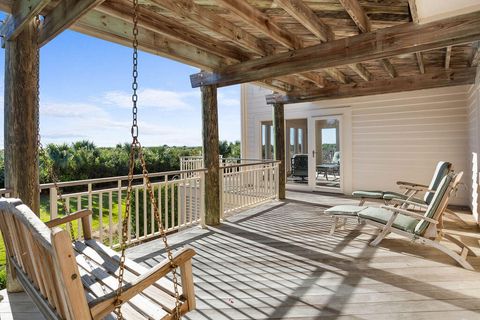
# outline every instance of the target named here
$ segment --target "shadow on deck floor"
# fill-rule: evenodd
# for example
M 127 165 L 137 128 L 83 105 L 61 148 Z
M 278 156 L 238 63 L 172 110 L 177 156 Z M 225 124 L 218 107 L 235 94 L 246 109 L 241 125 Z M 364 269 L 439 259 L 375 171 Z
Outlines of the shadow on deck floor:
M 289 192 L 287 202 L 272 202 L 230 217 L 219 227 L 206 230 L 195 228 L 171 236 L 169 242 L 174 249 L 188 244 L 198 252 L 193 261 L 197 301 L 197 310 L 188 314 L 187 319 L 406 319 L 480 319 L 480 273 L 465 270 L 455 265 L 454 261 L 440 252 L 391 236 L 375 249 L 367 245 L 376 232 L 367 226 L 361 229 L 352 220 L 344 230 L 338 231 L 334 236 L 329 235 L 330 219 L 322 214 L 325 207 L 341 203 L 357 203 L 351 199 L 323 194 Z M 128 257 L 148 266 L 153 266 L 165 257 L 162 244 L 158 239 L 129 249 Z M 462 224 L 446 221 L 446 227 L 480 254 L 478 229 L 467 214 L 460 214 L 466 222 Z M 0 319 L 33 319 L 34 307 L 22 297 L 25 305 L 17 304 L 17 296 L 10 296 L 10 300 L 0 303 Z M 9 317 L 5 312 L 7 304 L 13 306 L 15 317 Z M 470 262 L 479 270 L 480 258 L 469 258 Z

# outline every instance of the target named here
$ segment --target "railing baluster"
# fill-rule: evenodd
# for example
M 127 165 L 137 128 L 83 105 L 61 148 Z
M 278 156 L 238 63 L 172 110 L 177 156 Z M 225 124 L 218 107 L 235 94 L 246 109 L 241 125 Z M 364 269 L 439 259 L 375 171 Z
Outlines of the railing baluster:
M 78 195 L 77 198 L 77 211 L 83 210 L 82 209 L 82 199 L 81 195 Z M 81 228 L 81 221 L 79 220 L 77 220 L 77 235 L 76 239 L 78 239 L 80 238 Z
M 103 193 L 100 192 L 99 195 L 99 201 L 98 199 L 99 207 L 99 237 L 100 243 L 103 243 Z
M 110 247 L 113 247 L 113 219 L 112 215 L 113 211 L 113 206 L 112 204 L 113 200 L 113 196 L 112 191 L 109 191 L 108 197 L 109 209 L 109 243 Z
M 165 195 L 164 202 L 165 218 L 164 216 L 165 229 L 167 230 L 169 226 L 169 218 L 168 214 L 169 204 L 168 206 L 169 201 L 168 188 L 169 184 L 168 179 L 168 175 L 165 176 L 165 180 L 164 195 Z
M 118 197 L 117 195 L 118 214 L 118 234 L 120 240 L 122 237 L 122 222 L 123 218 L 122 209 L 122 180 L 118 180 L 117 185 L 117 189 Z M 112 197 L 111 202 L 113 202 L 113 194 Z
M 135 189 L 135 239 L 137 240 L 139 237 L 139 189 L 137 186 Z M 143 231 L 146 232 L 146 230 Z
M 147 192 L 148 192 L 145 179 L 143 179 L 143 221 L 144 237 L 146 237 L 148 233 L 147 224 L 147 215 L 148 211 L 147 198 Z

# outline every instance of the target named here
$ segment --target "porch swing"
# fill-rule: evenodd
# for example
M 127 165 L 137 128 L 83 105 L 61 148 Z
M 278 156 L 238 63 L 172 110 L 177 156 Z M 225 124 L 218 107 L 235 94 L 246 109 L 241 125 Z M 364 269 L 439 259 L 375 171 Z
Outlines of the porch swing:
M 133 0 L 133 66 L 132 101 L 133 121 L 131 129 L 132 141 L 130 150 L 126 208 L 122 218 L 122 226 L 120 244 L 120 254 L 92 239 L 92 233 L 90 225 L 91 210 L 82 210 L 44 223 L 25 205 L 18 199 L 0 199 L 0 229 L 3 234 L 11 277 L 19 281 L 42 313 L 48 319 L 70 319 L 74 320 L 95 319 L 180 319 L 182 315 L 195 308 L 195 300 L 191 260 L 196 252 L 190 248 L 184 248 L 173 253 L 168 243 L 147 169 L 141 145 L 138 139 L 137 108 L 138 25 L 138 0 Z M 126 258 L 126 246 L 128 239 L 128 223 L 131 211 L 131 201 L 136 154 L 142 168 L 142 173 L 151 203 L 155 220 L 167 254 L 167 258 L 150 270 Z M 81 221 L 84 240 L 75 240 L 72 223 L 75 219 Z M 52 167 L 50 173 L 65 213 L 69 212 L 57 185 L 58 180 Z M 70 225 L 70 233 L 59 227 L 64 224 Z M 178 279 L 178 267 L 180 271 L 181 284 Z M 171 272 L 171 280 L 165 277 Z M 39 149 L 43 149 L 38 138 Z

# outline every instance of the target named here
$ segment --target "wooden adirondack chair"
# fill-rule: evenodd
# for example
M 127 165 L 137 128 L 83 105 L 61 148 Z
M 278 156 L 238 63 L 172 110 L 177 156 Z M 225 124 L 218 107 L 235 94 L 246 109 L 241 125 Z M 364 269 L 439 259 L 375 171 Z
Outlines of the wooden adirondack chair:
M 91 239 L 91 232 L 89 220 L 90 211 L 86 210 L 77 212 L 62 218 L 53 220 L 45 224 L 25 205 L 19 199 L 0 199 L 0 229 L 4 239 L 9 265 L 9 270 L 14 278 L 18 279 L 46 319 L 70 319 L 74 320 L 97 319 L 115 319 L 113 312 L 117 300 L 116 291 L 118 284 L 119 254 L 114 251 Z M 149 270 L 128 259 L 125 264 L 124 283 L 121 298 L 123 316 L 127 319 L 174 319 L 176 315 L 176 299 L 172 282 L 164 277 L 173 269 L 168 259 Z M 191 261 L 196 252 L 188 247 L 173 254 L 174 264 L 179 267 L 181 275 L 180 301 L 179 310 L 181 315 L 195 308 L 195 300 Z M 84 241 L 77 241 L 72 244 L 68 232 L 57 226 L 77 219 L 81 219 L 84 237 Z

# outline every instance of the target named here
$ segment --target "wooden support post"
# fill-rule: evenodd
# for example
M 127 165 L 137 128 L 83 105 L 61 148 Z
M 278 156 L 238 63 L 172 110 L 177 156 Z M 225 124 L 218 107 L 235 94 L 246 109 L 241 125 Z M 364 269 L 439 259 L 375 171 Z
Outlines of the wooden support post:
M 286 176 L 285 155 L 285 127 L 284 108 L 283 104 L 277 103 L 279 104 L 273 104 L 273 116 L 274 138 L 274 159 L 280 161 L 279 166 L 279 171 L 278 182 L 279 186 L 278 193 L 278 197 L 280 200 L 285 199 Z
M 30 22 L 14 40 L 5 42 L 5 80 L 4 103 L 4 134 L 5 156 L 5 188 L 12 190 L 10 196 L 19 198 L 39 216 L 39 206 L 40 200 L 37 137 L 38 128 L 37 121 L 38 108 L 36 78 L 38 74 L 37 37 L 33 22 Z M 10 292 L 22 291 L 21 287 L 10 271 L 7 280 L 7 287 Z
M 211 85 L 201 87 L 202 97 L 202 106 L 203 158 L 205 167 L 208 171 L 205 175 L 205 225 L 220 225 L 220 204 L 219 149 L 218 122 L 217 97 L 217 90 L 216 86 Z
M 5 49 L 5 80 L 4 113 L 5 171 L 5 188 L 13 190 L 12 197 L 18 197 L 37 214 L 39 214 L 39 177 L 37 137 L 38 130 L 37 121 L 38 108 L 36 80 L 38 74 L 37 47 L 37 34 L 32 21 L 18 36 L 15 40 L 6 42 Z

